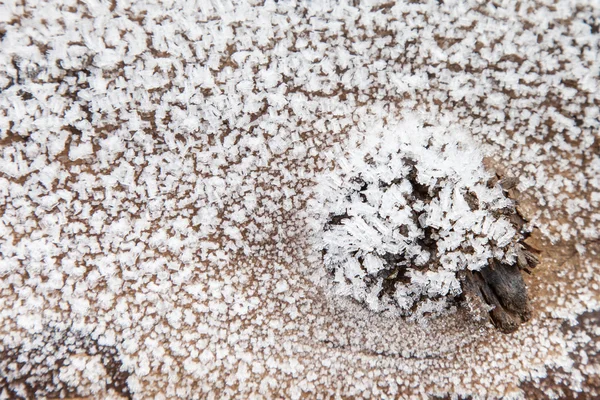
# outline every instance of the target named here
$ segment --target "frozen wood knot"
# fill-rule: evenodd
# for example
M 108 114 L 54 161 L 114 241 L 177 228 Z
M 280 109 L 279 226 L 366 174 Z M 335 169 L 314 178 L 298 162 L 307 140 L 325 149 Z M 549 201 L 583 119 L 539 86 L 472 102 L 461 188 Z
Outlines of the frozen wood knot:
M 417 120 L 408 119 L 394 128 L 381 128 L 352 139 L 353 144 L 339 160 L 337 168 L 324 178 L 318 192 L 323 205 L 323 224 L 319 243 L 331 290 L 334 294 L 353 298 L 374 311 L 392 310 L 403 316 L 419 319 L 429 315 L 442 313 L 457 302 L 477 311 L 479 316 L 488 314 L 492 323 L 503 332 L 512 332 L 532 315 L 521 270 L 529 272 L 539 261 L 524 243 L 526 220 L 516 211 L 515 202 L 508 197 L 509 191 L 517 186 L 519 179 L 508 177 L 501 178 L 489 173 L 484 167 L 477 146 L 464 134 L 452 127 L 438 128 L 421 126 Z

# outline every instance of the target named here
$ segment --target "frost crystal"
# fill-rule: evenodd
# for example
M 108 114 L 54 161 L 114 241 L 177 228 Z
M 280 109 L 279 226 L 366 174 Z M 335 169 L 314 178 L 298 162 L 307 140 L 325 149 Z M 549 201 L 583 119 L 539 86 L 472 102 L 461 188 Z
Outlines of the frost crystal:
M 373 128 L 352 138 L 345 156 L 341 157 L 335 169 L 321 179 L 318 195 L 324 206 L 325 221 L 319 246 L 324 250 L 324 264 L 330 275 L 334 292 L 364 302 L 373 310 L 397 309 L 404 315 L 412 314 L 423 300 L 436 300 L 440 303 L 461 293 L 459 271 L 483 269 L 492 260 L 513 265 L 515 258 L 515 245 L 521 237 L 509 219 L 515 214 L 513 202 L 507 198 L 501 186 L 484 168 L 482 154 L 466 135 L 450 127 L 423 126 L 414 116 L 391 128 Z M 419 308 L 418 313 L 432 312 L 428 306 Z
M 139 399 L 505 397 L 510 398 L 577 397 L 577 391 L 598 399 L 599 316 L 600 304 L 600 56 L 600 8 L 597 1 L 494 1 L 460 0 L 395 2 L 388 0 L 317 1 L 269 0 L 30 1 L 0 0 L 0 398 L 128 398 Z M 547 260 L 526 280 L 533 298 L 531 320 L 515 334 L 500 336 L 485 323 L 472 323 L 466 307 L 428 321 L 427 327 L 346 301 L 330 302 L 308 277 L 316 271 L 346 284 L 345 270 L 330 263 L 331 276 L 325 271 L 321 253 L 304 240 L 324 225 L 334 205 L 313 225 L 315 180 L 332 167 L 353 129 L 369 135 L 354 137 L 343 148 L 380 155 L 377 145 L 393 148 L 371 124 L 386 123 L 404 113 L 413 113 L 438 127 L 442 142 L 454 123 L 474 137 L 501 176 L 520 176 L 515 193 L 520 213 L 539 229 L 532 243 L 550 251 L 545 239 L 555 243 Z M 409 196 L 408 163 L 394 157 L 402 184 L 354 191 L 356 209 L 346 210 L 339 192 L 323 197 L 354 216 L 357 244 L 370 246 L 361 263 L 338 245 L 351 270 L 366 274 L 360 295 L 370 304 L 417 315 L 441 312 L 455 292 L 484 293 L 494 310 L 481 312 L 483 318 L 509 305 L 483 284 L 496 279 L 495 271 L 469 270 L 489 250 L 492 263 L 510 255 L 511 238 L 492 207 L 497 191 L 458 192 L 468 204 L 476 198 L 483 209 L 464 213 L 463 224 L 483 222 L 479 228 L 457 233 L 453 187 L 426 196 L 430 231 L 411 212 L 418 193 Z M 449 178 L 477 173 L 470 184 L 477 187 L 480 159 L 458 158 L 466 167 L 442 168 L 443 159 L 405 139 L 413 124 L 395 130 L 414 152 L 415 177 L 425 188 L 448 187 Z M 424 232 L 396 254 L 401 239 L 367 232 L 397 229 L 396 235 Z M 330 185 L 347 191 L 355 156 Z M 412 274 L 382 277 L 388 263 L 405 261 Z M 434 231 L 452 233 L 434 241 L 443 259 L 424 241 Z M 532 258 L 517 252 L 510 277 Z M 375 250 L 384 243 L 400 259 L 389 261 Z M 389 212 L 388 220 L 368 217 L 371 208 Z M 510 243 L 497 249 L 483 239 L 495 237 Z M 385 295 L 394 278 L 404 291 Z M 490 213 L 494 218 L 477 220 L 476 213 Z M 564 329 L 563 322 L 578 323 L 576 330 Z M 408 292 L 409 282 L 424 294 Z M 392 218 L 408 221 L 404 230 Z M 443 156 L 459 150 L 447 145 Z M 472 255 L 462 246 L 472 240 Z M 418 137 L 434 129 L 421 127 Z

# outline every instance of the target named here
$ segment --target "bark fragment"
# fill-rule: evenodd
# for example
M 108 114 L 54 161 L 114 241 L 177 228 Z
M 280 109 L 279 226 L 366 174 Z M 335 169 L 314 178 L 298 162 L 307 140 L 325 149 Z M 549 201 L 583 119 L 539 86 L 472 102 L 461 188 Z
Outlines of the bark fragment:
M 478 310 L 487 309 L 491 322 L 501 331 L 505 333 L 511 333 L 517 330 L 520 324 L 529 320 L 531 316 L 531 309 L 527 293 L 527 289 L 522 274 L 522 270 L 528 271 L 536 266 L 539 261 L 536 256 L 523 246 L 520 247 L 517 257 L 518 262 L 513 265 L 501 263 L 496 260 L 491 260 L 490 264 L 478 271 L 466 271 L 462 280 L 463 297 L 470 306 L 470 310 Z

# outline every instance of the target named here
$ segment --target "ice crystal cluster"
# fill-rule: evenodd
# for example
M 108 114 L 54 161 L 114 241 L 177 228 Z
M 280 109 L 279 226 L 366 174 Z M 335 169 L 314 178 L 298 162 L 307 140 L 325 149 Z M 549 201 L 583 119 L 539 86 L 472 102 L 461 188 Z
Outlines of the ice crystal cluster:
M 520 236 L 509 220 L 513 204 L 493 177 L 484 168 L 482 154 L 467 136 L 450 128 L 425 127 L 415 118 L 410 118 L 392 128 L 375 128 L 352 141 L 346 156 L 340 159 L 336 168 L 321 179 L 319 194 L 327 219 L 322 233 L 325 266 L 331 273 L 335 293 L 350 296 L 366 304 L 373 310 L 396 308 L 405 314 L 415 309 L 418 315 L 443 309 L 448 299 L 461 293 L 458 272 L 465 269 L 478 270 L 488 265 L 491 259 L 514 264 L 514 245 Z
M 577 390 L 597 398 L 599 325 L 590 313 L 600 309 L 599 237 L 600 205 L 599 89 L 600 7 L 593 1 L 365 0 L 358 1 L 188 0 L 2 0 L 0 10 L 0 398 L 121 397 L 140 399 L 503 397 L 572 397 Z M 519 177 L 520 204 L 544 236 L 556 240 L 556 249 L 526 282 L 535 301 L 531 320 L 512 336 L 500 336 L 488 323 L 465 322 L 462 308 L 432 319 L 428 327 L 370 311 L 352 301 L 333 302 L 313 285 L 312 273 L 323 270 L 322 253 L 304 241 L 313 213 L 312 187 L 345 149 L 353 129 L 373 135 L 372 125 L 397 120 L 405 112 L 415 113 L 427 123 L 439 127 L 441 116 L 471 135 L 501 174 Z M 442 243 L 453 246 L 452 233 Z M 430 199 L 444 200 L 441 190 Z

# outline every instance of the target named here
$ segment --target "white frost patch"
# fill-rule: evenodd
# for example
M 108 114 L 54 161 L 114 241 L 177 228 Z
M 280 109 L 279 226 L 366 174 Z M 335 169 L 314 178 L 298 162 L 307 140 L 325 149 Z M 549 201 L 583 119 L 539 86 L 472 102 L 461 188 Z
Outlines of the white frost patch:
M 81 393 L 83 396 L 95 394 L 104 391 L 106 388 L 108 376 L 105 369 L 100 355 L 91 356 L 84 354 L 75 354 L 66 358 L 63 366 L 59 369 L 58 380 L 72 388 L 85 387 L 87 393 Z
M 73 161 L 84 158 L 91 155 L 93 152 L 93 147 L 91 143 L 87 142 L 88 143 L 84 143 L 77 145 L 71 146 L 70 150 L 69 151 L 69 158 Z

